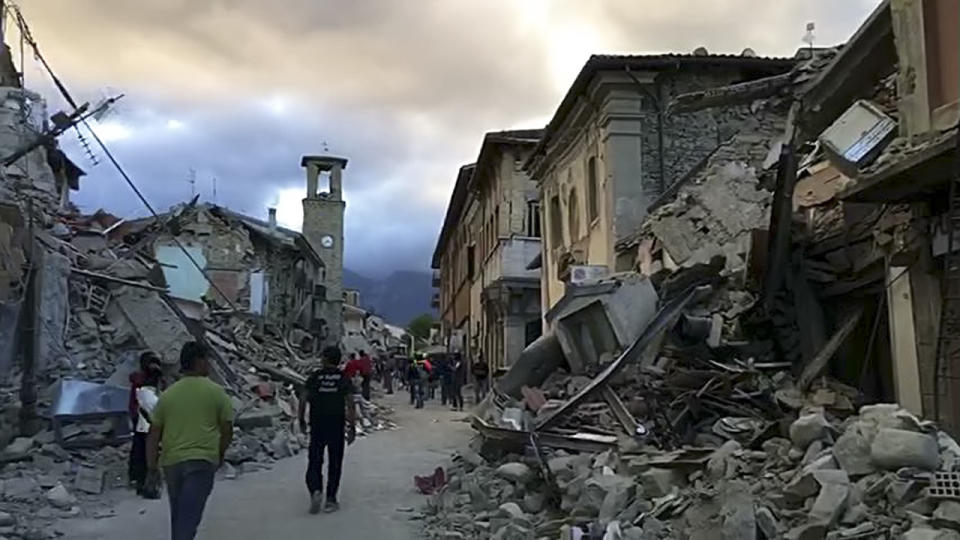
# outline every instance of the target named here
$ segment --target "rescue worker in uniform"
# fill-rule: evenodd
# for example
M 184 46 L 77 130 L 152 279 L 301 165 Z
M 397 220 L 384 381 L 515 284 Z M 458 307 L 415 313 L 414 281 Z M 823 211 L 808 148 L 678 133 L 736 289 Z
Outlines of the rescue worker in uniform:
M 351 382 L 339 368 L 341 353 L 339 348 L 331 346 L 323 350 L 323 366 L 311 374 L 306 381 L 304 392 L 300 399 L 298 415 L 301 431 L 307 432 L 306 410 L 309 404 L 309 446 L 306 482 L 310 497 L 310 514 L 316 514 L 322 509 L 326 512 L 336 511 L 339 507 L 337 496 L 340 481 L 345 445 L 353 442 L 355 437 L 355 422 L 356 414 Z M 325 450 L 328 458 L 326 491 L 324 498 L 322 471 Z

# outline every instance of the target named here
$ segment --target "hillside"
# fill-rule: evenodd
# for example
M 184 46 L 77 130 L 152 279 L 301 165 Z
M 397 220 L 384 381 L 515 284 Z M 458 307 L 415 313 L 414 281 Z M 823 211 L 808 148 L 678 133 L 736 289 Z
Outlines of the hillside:
M 396 271 L 384 279 L 376 279 L 345 269 L 343 280 L 344 288 L 359 289 L 362 307 L 381 315 L 392 324 L 405 327 L 411 319 L 423 313 L 434 313 L 429 303 L 433 293 L 430 274 L 426 272 L 408 271 Z

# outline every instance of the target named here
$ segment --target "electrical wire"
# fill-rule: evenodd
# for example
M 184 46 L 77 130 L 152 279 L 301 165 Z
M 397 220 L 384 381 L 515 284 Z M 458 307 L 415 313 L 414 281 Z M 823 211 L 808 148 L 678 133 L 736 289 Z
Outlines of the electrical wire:
M 54 83 L 60 93 L 67 102 L 75 111 L 79 111 L 79 106 L 62 82 L 57 76 L 41 53 L 18 6 L 11 3 L 9 8 L 13 10 L 22 37 L 33 51 L 35 56 Z M 106 145 L 90 125 L 85 118 L 81 118 L 81 122 L 97 143 L 111 163 L 147 210 L 151 213 L 154 218 L 160 220 L 160 216 L 146 198 L 142 192 L 120 164 Z M 236 313 L 240 312 L 237 306 L 209 276 L 206 271 L 179 240 L 176 236 L 171 235 L 173 242 L 182 252 L 203 277 L 229 306 L 232 311 Z

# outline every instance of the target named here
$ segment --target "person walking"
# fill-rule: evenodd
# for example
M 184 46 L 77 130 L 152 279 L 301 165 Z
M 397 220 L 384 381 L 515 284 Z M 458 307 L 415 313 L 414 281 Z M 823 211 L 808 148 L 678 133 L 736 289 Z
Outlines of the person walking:
M 451 371 L 449 395 L 450 394 L 451 405 L 454 410 L 462 411 L 464 407 L 464 402 L 462 394 L 462 388 L 466 381 L 466 366 L 458 352 L 451 357 L 449 370 Z
M 451 359 L 449 354 L 442 354 L 437 356 L 434 366 L 436 377 L 440 385 L 441 397 L 441 405 L 445 406 L 451 399 L 452 374 L 451 365 Z
M 404 379 L 410 394 L 410 405 L 415 405 L 416 401 L 416 382 L 419 378 L 419 374 L 415 360 L 411 357 L 404 368 Z
M 345 444 L 351 444 L 355 439 L 355 425 L 356 413 L 350 381 L 339 368 L 341 353 L 338 347 L 331 346 L 323 350 L 323 366 L 308 377 L 299 403 L 298 416 L 301 432 L 309 432 L 310 438 L 306 479 L 307 488 L 310 495 L 310 514 L 317 514 L 322 509 L 326 512 L 335 512 L 339 507 L 337 497 L 341 476 Z M 322 470 L 325 450 L 328 458 L 326 491 L 324 496 Z M 309 426 L 306 419 L 306 413 L 309 406 Z
M 389 357 L 385 359 L 381 357 L 380 364 L 382 368 L 382 382 L 386 394 L 390 395 L 394 393 L 393 386 L 394 388 L 394 368 L 395 362 L 393 358 Z
M 471 372 L 474 379 L 474 384 L 475 404 L 479 404 L 486 396 L 489 386 L 489 368 L 486 362 L 483 360 L 482 355 L 478 355 L 471 367 Z
M 372 359 L 362 348 L 359 352 L 358 364 L 359 368 L 359 374 L 361 378 L 361 392 L 364 400 L 370 401 L 371 397 L 371 381 L 373 374 L 373 370 Z
M 149 498 L 158 498 L 159 494 L 156 490 L 146 484 L 148 468 L 147 455 L 147 439 L 151 425 L 152 415 L 158 401 L 160 392 L 161 370 L 158 364 L 148 363 L 135 393 L 138 417 L 132 437 L 129 461 L 129 474 L 130 480 L 139 495 Z
M 148 482 L 152 487 L 159 484 L 158 465 L 164 467 L 164 476 L 168 489 L 172 535 L 172 540 L 193 540 L 202 518 L 206 502 L 213 488 L 216 469 L 223 464 L 225 452 L 232 441 L 233 404 L 223 388 L 209 379 L 208 349 L 202 344 L 197 342 L 187 342 L 180 351 L 181 378 L 161 395 L 153 411 L 147 446 Z

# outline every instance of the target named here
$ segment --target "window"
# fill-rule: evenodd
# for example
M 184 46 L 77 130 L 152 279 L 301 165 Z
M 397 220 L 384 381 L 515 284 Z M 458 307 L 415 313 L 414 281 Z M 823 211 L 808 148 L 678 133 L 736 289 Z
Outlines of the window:
M 550 208 L 548 217 L 550 234 L 550 247 L 557 248 L 561 247 L 563 242 L 562 237 L 562 227 L 561 223 L 562 217 L 560 207 L 560 201 L 559 196 L 553 196 L 550 202 Z
M 541 235 L 540 212 L 540 206 L 539 201 L 528 201 L 527 206 L 527 236 L 539 238 Z
M 591 156 L 588 161 L 587 166 L 588 212 L 589 219 L 591 223 L 598 217 L 599 211 L 599 207 L 598 194 L 599 190 L 597 174 L 597 165 L 595 156 Z
M 474 276 L 475 270 L 475 245 L 468 246 L 467 255 L 467 278 L 472 280 Z
M 575 189 L 571 189 L 568 201 L 569 225 L 569 237 L 572 242 L 580 238 L 580 231 L 579 212 L 577 195 Z

